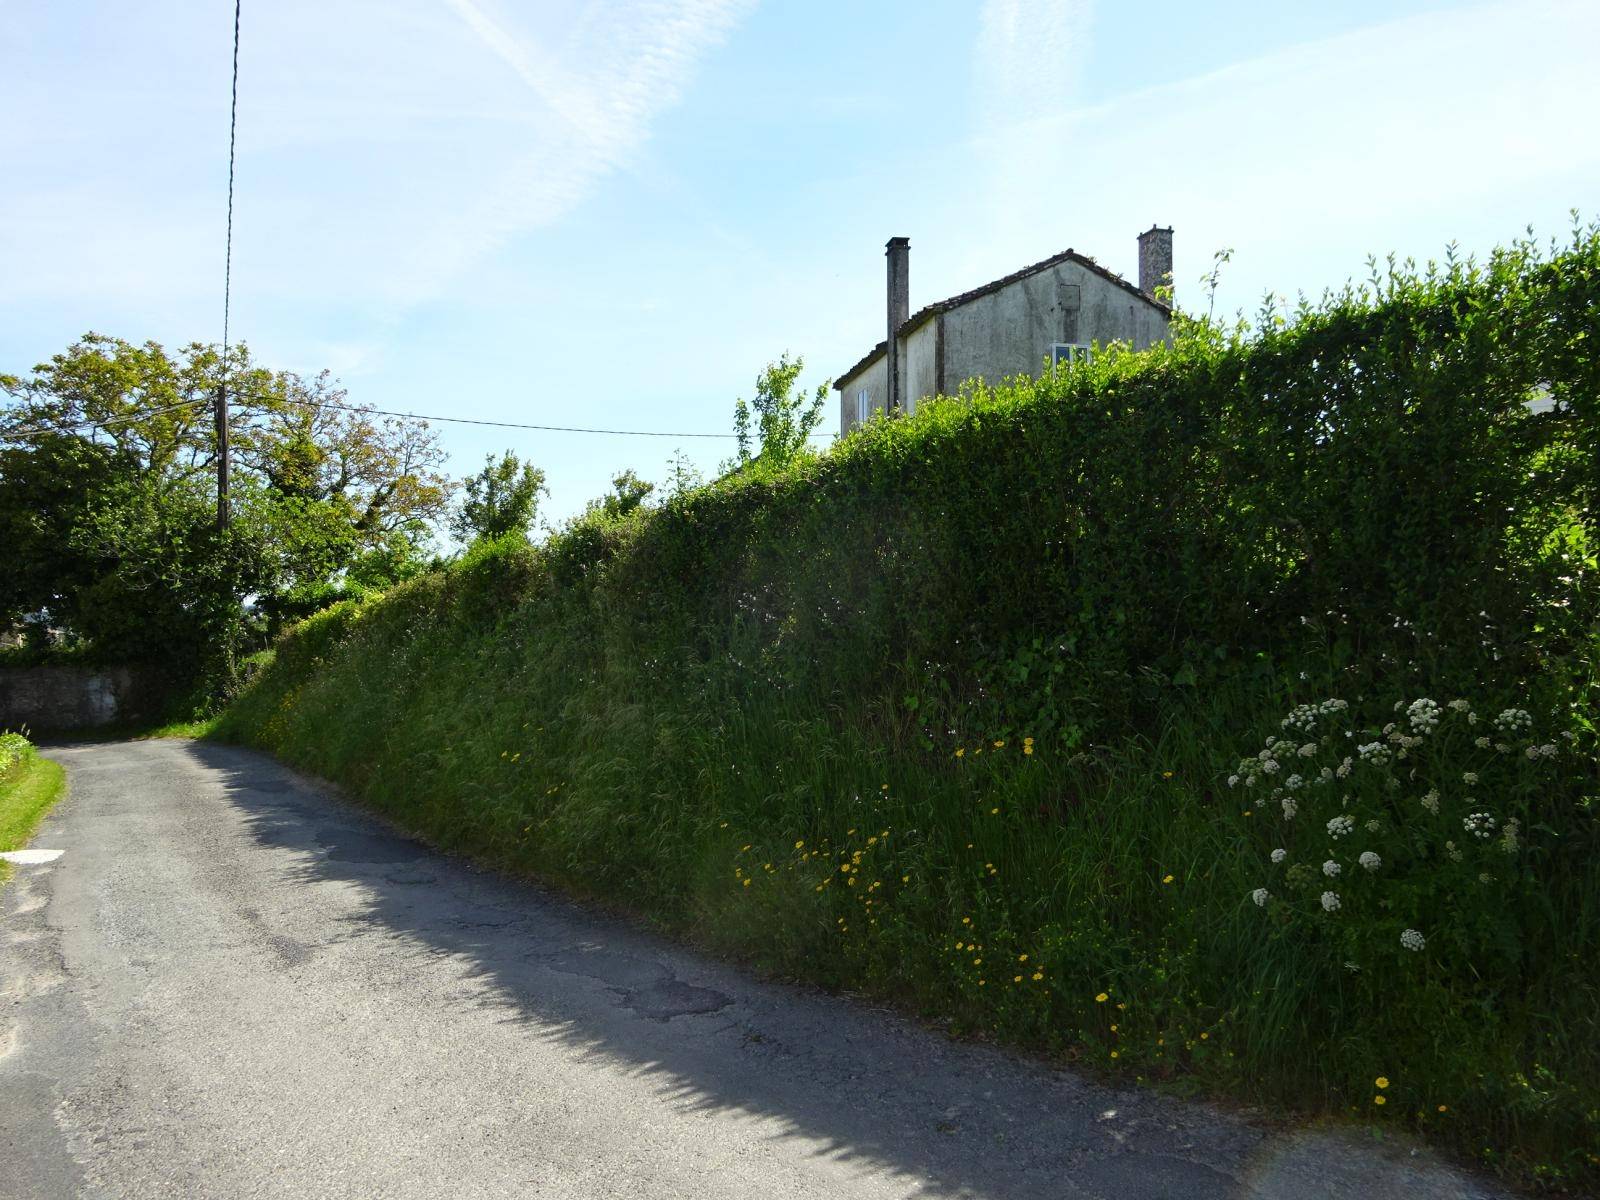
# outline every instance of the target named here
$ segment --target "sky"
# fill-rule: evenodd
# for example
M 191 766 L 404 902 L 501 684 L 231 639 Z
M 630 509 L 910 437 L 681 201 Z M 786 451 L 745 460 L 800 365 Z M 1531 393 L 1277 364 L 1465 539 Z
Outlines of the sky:
M 1533 227 L 1543 239 L 1567 233 L 1571 210 L 1600 217 L 1599 73 L 1600 5 L 1590 0 L 1111 3 L 1094 0 L 919 0 L 918 4 L 759 0 L 275 0 L 242 2 L 230 329 L 265 366 L 339 376 L 353 402 L 412 413 L 674 433 L 665 439 L 435 425 L 458 477 L 509 448 L 548 472 L 550 522 L 576 514 L 623 467 L 659 482 L 679 449 L 710 473 L 733 449 L 729 434 L 733 404 L 781 352 L 804 356 L 807 388 L 841 373 L 882 337 L 885 240 L 909 236 L 912 310 L 1069 247 L 1136 278 L 1138 231 L 1173 225 L 1178 303 L 1203 304 L 1200 276 L 1229 248 L 1216 303 L 1224 313 L 1365 277 L 1368 254 L 1440 258 L 1449 244 L 1479 255 Z M 233 5 L 227 0 L 0 0 L 0 372 L 23 374 L 88 331 L 172 346 L 221 339 Z M 839 427 L 835 392 L 822 430 Z

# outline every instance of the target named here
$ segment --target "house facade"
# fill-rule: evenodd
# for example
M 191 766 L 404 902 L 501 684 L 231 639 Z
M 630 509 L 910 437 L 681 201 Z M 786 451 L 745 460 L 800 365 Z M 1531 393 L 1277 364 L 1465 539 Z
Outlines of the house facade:
M 1154 294 L 1157 286 L 1171 286 L 1172 229 L 1154 227 L 1139 236 L 1139 285 L 1135 285 L 1070 249 L 968 292 L 909 313 L 909 240 L 902 237 L 888 241 L 887 337 L 834 382 L 839 395 L 841 436 L 879 412 L 914 412 L 919 400 L 953 393 L 967 380 L 982 379 L 994 384 L 1011 375 L 1038 375 L 1057 363 L 1085 356 L 1092 345 L 1121 340 L 1139 350 L 1169 338 L 1170 306 Z M 885 353 L 892 340 L 896 352 Z

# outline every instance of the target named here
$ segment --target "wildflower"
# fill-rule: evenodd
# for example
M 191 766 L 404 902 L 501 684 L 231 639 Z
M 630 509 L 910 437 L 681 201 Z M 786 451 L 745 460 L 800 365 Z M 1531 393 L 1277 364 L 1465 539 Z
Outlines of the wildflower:
M 1421 799 L 1420 804 L 1431 813 L 1437 815 L 1440 808 L 1440 799 L 1439 792 L 1435 789 L 1430 789 Z
M 1509 708 L 1501 711 L 1494 720 L 1495 728 L 1503 734 L 1513 734 L 1531 727 L 1532 723 L 1532 716 L 1525 710 Z
M 1352 974 L 1359 973 L 1360 969 L 1359 964 L 1351 960 L 1347 960 L 1342 963 L 1344 969 Z
M 1332 891 L 1324 891 L 1321 896 L 1321 904 L 1324 910 L 1331 913 L 1339 910 L 1341 906 L 1341 902 L 1337 893 Z
M 1542 758 L 1547 759 L 1554 759 L 1559 751 L 1553 742 L 1540 745 L 1529 746 L 1526 751 L 1527 758 L 1531 761 L 1536 761 Z
M 1350 833 L 1354 827 L 1354 819 L 1346 815 L 1340 815 L 1332 818 L 1327 822 L 1326 828 L 1331 837 L 1338 838 Z
M 1162 882 L 1164 884 L 1170 884 L 1174 881 L 1174 877 L 1172 874 L 1168 874 L 1163 877 Z
M 1448 1106 L 1443 1104 L 1439 1104 L 1436 1110 L 1440 1113 L 1444 1113 L 1448 1111 Z
M 1322 864 L 1322 870 L 1323 874 L 1329 877 L 1337 877 L 1341 872 L 1341 866 L 1337 861 L 1329 859 Z
M 1031 756 L 1034 752 L 1033 745 L 1025 743 L 1023 747 L 1023 752 L 1025 756 Z
M 1502 831 L 1501 842 L 1501 849 L 1508 854 L 1514 854 L 1518 847 L 1520 828 L 1520 822 L 1514 818 L 1507 821 Z
M 1414 929 L 1406 929 L 1400 935 L 1400 941 L 1403 948 L 1415 952 L 1421 951 L 1426 946 L 1426 940 L 1420 932 Z
M 994 748 L 998 749 L 1003 748 L 1006 744 L 1004 740 L 995 740 L 993 743 Z
M 1107 993 L 1102 992 L 1096 995 L 1095 999 L 1097 1003 L 1105 1003 L 1109 998 Z
M 1113 1049 L 1110 1053 L 1110 1058 L 1115 1059 L 1119 1057 L 1119 1052 Z
M 743 879 L 743 886 L 747 887 L 751 886 L 752 878 L 747 877 Z
M 1353 767 L 1353 758 L 1346 756 L 1334 773 L 1340 778 L 1345 778 L 1349 776 Z
M 1382 866 L 1382 860 L 1380 856 L 1374 852 L 1370 851 L 1365 851 L 1359 857 L 1359 864 L 1365 869 L 1369 871 L 1376 871 Z
M 1406 712 L 1414 733 L 1424 734 L 1432 732 L 1440 720 L 1440 706 L 1431 699 L 1421 698 L 1412 702 Z
M 995 807 L 991 809 L 991 815 L 998 815 L 1000 811 L 999 807 Z
M 1489 749 L 1491 741 L 1488 736 L 1480 736 L 1474 740 L 1475 746 L 1480 749 Z
M 795 843 L 795 848 L 799 849 L 803 848 L 804 844 L 804 840 L 797 840 Z
M 1287 856 L 1287 849 L 1279 848 L 1273 850 L 1270 855 L 1271 861 L 1275 864 L 1283 862 Z
M 962 925 L 970 925 L 971 921 L 970 917 L 962 917 Z
M 1018 956 L 1018 962 L 1022 963 L 1027 961 L 1029 956 L 1025 953 Z
M 1392 756 L 1392 751 L 1381 742 L 1375 741 L 1357 746 L 1357 752 L 1361 759 L 1375 766 L 1381 766 L 1388 762 Z
M 1270 891 L 1263 887 L 1254 890 L 1251 894 L 1251 898 L 1258 907 L 1264 907 L 1270 897 Z
M 1227 786 L 1231 788 L 1236 786 L 1239 780 L 1239 777 L 1236 773 L 1228 777 L 1227 782 Z
M 1462 779 L 1463 783 L 1469 786 L 1475 786 L 1479 780 L 1477 773 L 1471 771 L 1463 772 Z
M 1036 971 L 1031 977 L 1033 981 L 1040 981 L 1044 978 L 1042 971 Z
M 1466 712 L 1470 706 L 1466 700 L 1462 699 L 1454 699 L 1449 702 L 1447 707 L 1453 711 L 1458 712 Z
M 955 752 L 955 757 L 959 759 L 965 756 L 965 748 L 957 748 Z
M 1296 790 L 1303 786 L 1305 781 L 1299 774 L 1290 774 L 1285 781 L 1285 787 L 1290 790 Z
M 1023 738 L 1024 747 L 1033 745 L 1035 738 L 1028 736 Z
M 1298 753 L 1302 758 L 1310 758 L 1315 756 L 1318 748 L 1316 743 L 1310 742 L 1300 746 Z
M 1373 1101 L 1374 1105 L 1383 1106 L 1386 1102 L 1386 1098 L 1380 1094 L 1374 1096 Z
M 1022 982 L 1022 977 L 1020 974 L 1014 976 L 1013 979 L 1014 984 Z
M 1291 820 L 1296 816 L 1298 809 L 1296 801 L 1291 797 L 1284 797 L 1281 802 L 1284 820 Z
M 1447 856 L 1454 862 L 1461 862 L 1463 858 L 1462 852 L 1458 849 L 1453 841 L 1447 840 L 1445 844 Z
M 1463 821 L 1463 828 L 1468 833 L 1485 840 L 1491 836 L 1496 826 L 1496 821 L 1488 812 L 1478 811 L 1469 814 Z

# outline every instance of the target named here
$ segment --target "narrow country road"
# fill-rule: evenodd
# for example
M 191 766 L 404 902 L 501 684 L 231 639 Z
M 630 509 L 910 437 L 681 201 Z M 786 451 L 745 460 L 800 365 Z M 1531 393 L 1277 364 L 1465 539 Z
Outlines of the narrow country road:
M 325 789 L 252 752 L 192 741 L 67 746 L 47 752 L 68 767 L 71 791 L 32 844 L 65 852 L 52 863 L 18 867 L 0 902 L 0 1196 L 42 1200 L 66 1197 L 568 1198 L 1055 1197 L 1155 1198 L 1487 1197 L 1499 1194 L 1407 1149 L 1348 1132 L 1269 1132 L 1209 1108 L 1105 1088 L 982 1047 L 953 1044 L 910 1023 L 846 1000 L 753 980 L 615 920 L 459 865 L 396 835 Z

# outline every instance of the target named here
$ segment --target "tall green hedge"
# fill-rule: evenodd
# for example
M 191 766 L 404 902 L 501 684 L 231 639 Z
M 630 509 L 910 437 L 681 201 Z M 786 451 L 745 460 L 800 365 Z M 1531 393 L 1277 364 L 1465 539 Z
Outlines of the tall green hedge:
M 439 844 L 615 901 L 774 969 L 887 994 L 986 1034 L 1287 1105 L 1385 1114 L 1540 1180 L 1574 1181 L 1600 1164 L 1600 977 L 1592 950 L 1600 935 L 1595 714 L 1600 696 L 1600 365 L 1600 229 L 1586 228 L 1558 249 L 1518 243 L 1486 262 L 1378 271 L 1369 285 L 1230 327 L 1179 318 L 1173 345 L 1138 354 L 1106 347 L 1092 364 L 923 404 L 913 419 L 875 421 L 825 454 L 770 472 L 752 469 L 620 519 L 591 515 L 539 547 L 499 542 L 366 603 L 337 605 L 290 632 L 219 727 L 341 781 Z M 1255 751 L 1336 765 L 1345 734 L 1365 745 L 1349 801 L 1386 867 L 1346 864 L 1337 921 L 1315 863 L 1277 865 L 1272 848 L 1316 849 L 1310 797 L 1298 827 L 1226 782 Z M 1344 727 L 1274 750 L 1292 708 L 1334 699 Z M 1397 764 L 1392 755 L 1433 712 L 1448 731 Z M 1461 830 L 1481 796 L 1505 845 Z M 1001 947 L 1032 967 L 980 978 Z M 1396 939 L 1402 921 L 1425 925 L 1426 953 Z

